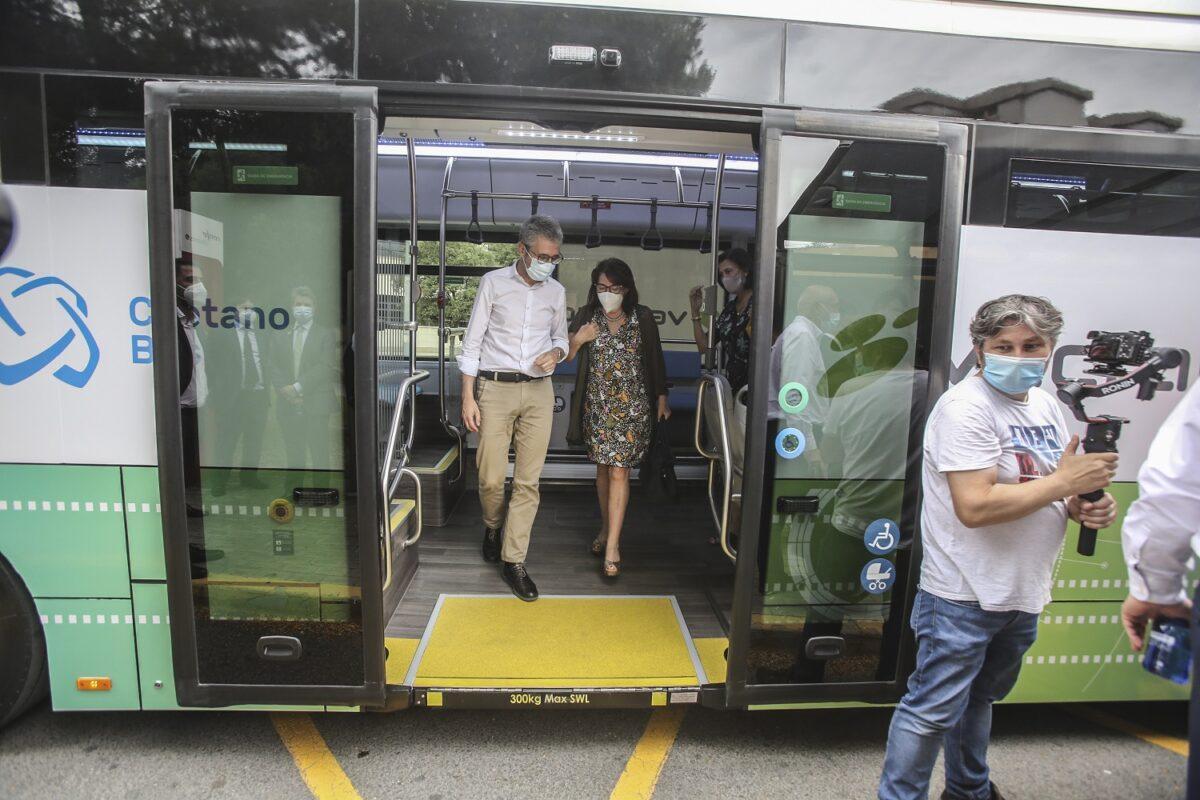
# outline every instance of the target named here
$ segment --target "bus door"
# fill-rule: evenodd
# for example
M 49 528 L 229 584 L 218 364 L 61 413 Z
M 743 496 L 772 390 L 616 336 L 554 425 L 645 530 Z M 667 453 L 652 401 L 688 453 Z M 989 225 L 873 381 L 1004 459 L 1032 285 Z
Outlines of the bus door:
M 376 428 L 375 251 L 376 91 L 372 88 L 187 82 L 146 84 L 149 227 L 158 455 L 175 684 L 179 705 L 282 704 L 382 704 L 385 696 L 378 452 Z
M 753 346 L 739 536 L 728 537 L 738 556 L 725 703 L 740 707 L 819 701 L 893 701 L 900 696 L 914 653 L 905 621 L 916 585 L 921 432 L 925 413 L 946 383 L 955 265 L 964 186 L 967 127 L 953 123 L 881 115 L 799 111 L 767 115 L 761 134 L 759 243 L 752 329 Z

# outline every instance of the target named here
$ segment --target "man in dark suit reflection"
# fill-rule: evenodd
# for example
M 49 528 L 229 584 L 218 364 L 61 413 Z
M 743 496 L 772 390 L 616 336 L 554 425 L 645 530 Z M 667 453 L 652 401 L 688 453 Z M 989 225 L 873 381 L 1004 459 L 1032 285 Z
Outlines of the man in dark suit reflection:
M 242 295 L 236 298 L 236 320 L 232 329 L 225 327 L 225 318 L 212 344 L 213 356 L 210 361 L 211 404 L 215 413 L 216 430 L 217 464 L 221 467 L 213 481 L 213 494 L 217 496 L 224 494 L 234 466 L 240 467 L 241 485 L 251 488 L 263 488 L 264 484 L 257 475 L 269 402 L 269 381 L 267 371 L 270 363 L 271 341 L 264 333 L 266 327 L 265 312 L 250 296 Z M 235 461 L 234 456 L 239 440 L 241 444 L 240 458 Z
M 308 287 L 300 286 L 292 291 L 292 324 L 276 343 L 271 355 L 272 381 L 277 394 L 276 415 L 283 435 L 288 467 L 292 469 L 326 470 L 335 467 L 330 461 L 330 418 L 336 408 L 335 387 L 339 354 L 334 332 L 317 323 L 314 293 Z

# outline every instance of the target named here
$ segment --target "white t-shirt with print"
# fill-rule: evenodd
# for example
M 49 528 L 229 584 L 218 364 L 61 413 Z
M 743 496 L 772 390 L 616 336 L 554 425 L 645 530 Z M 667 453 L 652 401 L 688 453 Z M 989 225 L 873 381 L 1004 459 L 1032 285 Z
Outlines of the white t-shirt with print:
M 961 523 L 954 510 L 947 473 L 997 467 L 999 484 L 1015 484 L 1052 474 L 1070 437 L 1058 402 L 1041 388 L 1033 388 L 1023 403 L 994 389 L 979 375 L 971 375 L 946 392 L 936 404 L 927 423 L 924 442 L 922 529 L 923 556 L 920 584 L 925 591 L 950 600 L 977 601 L 985 610 L 1039 613 L 1050 600 L 1053 565 L 1063 542 L 1068 514 L 1065 499 L 1054 502 L 1018 520 L 971 529 Z

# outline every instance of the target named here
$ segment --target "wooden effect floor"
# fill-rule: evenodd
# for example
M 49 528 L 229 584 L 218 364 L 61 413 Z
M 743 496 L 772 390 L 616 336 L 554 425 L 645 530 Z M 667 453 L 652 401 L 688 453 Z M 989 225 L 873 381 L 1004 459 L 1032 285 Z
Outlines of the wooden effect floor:
M 594 486 L 543 486 L 526 565 L 541 594 L 675 595 L 692 637 L 718 637 L 726 634 L 716 608 L 727 618 L 732 600 L 733 565 L 709 539 L 715 530 L 702 486 L 681 487 L 679 499 L 672 503 L 648 503 L 635 483 L 621 543 L 621 575 L 611 582 L 600 575 L 601 560 L 590 553 L 588 547 L 597 532 L 600 520 Z M 491 594 L 509 592 L 500 576 L 498 566 L 484 562 L 480 553 L 482 526 L 477 494 L 471 489 L 463 497 L 446 527 L 426 528 L 419 546 L 419 567 L 387 628 L 387 636 L 414 638 L 422 636 L 439 594 Z

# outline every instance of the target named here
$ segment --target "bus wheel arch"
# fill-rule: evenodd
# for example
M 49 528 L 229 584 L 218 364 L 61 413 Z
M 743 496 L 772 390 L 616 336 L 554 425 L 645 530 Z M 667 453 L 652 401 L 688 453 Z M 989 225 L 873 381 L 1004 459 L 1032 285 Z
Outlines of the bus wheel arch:
M 24 582 L 8 561 L 0 554 L 0 730 L 48 693 L 49 681 L 46 643 L 36 606 Z

